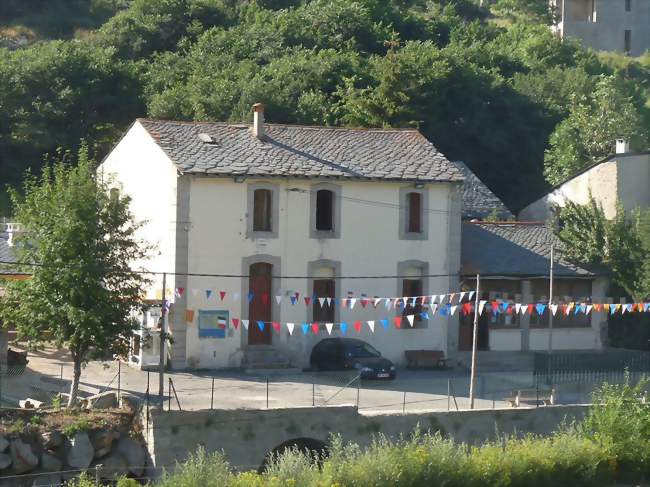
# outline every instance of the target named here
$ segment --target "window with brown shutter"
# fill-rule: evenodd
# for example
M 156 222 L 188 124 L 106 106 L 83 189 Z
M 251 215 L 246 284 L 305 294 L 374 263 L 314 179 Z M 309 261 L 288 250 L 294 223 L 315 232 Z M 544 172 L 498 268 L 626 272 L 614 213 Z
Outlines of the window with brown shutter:
M 316 230 L 323 231 L 333 231 L 334 196 L 333 192 L 329 190 L 318 190 L 316 196 Z
M 423 284 L 421 279 L 403 279 L 403 285 L 402 287 L 403 297 L 410 298 L 417 297 L 421 297 L 423 293 Z M 402 316 L 406 317 L 408 315 L 415 315 L 414 322 L 420 322 L 423 318 L 419 315 L 423 310 L 421 299 L 417 299 L 414 307 L 412 299 L 408 299 L 405 307 L 402 312 Z
M 253 231 L 264 231 L 268 232 L 272 231 L 271 213 L 272 201 L 272 192 L 268 189 L 256 189 L 254 192 L 253 227 Z
M 422 209 L 422 194 L 413 192 L 407 194 L 408 218 L 408 233 L 421 233 Z
M 313 308 L 313 321 L 321 323 L 334 322 L 335 320 L 335 304 L 332 299 L 329 304 L 325 301 L 322 307 L 319 298 L 335 298 L 335 281 L 332 279 L 316 279 L 313 283 L 313 294 L 315 297 L 312 304 Z

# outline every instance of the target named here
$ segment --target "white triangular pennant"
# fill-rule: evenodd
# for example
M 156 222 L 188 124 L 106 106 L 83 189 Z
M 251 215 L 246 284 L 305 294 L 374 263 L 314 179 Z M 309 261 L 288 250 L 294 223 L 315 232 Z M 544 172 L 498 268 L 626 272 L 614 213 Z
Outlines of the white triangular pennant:
M 451 293 L 449 296 L 449 301 L 450 305 L 452 303 L 454 299 L 456 294 L 455 293 Z
M 353 309 L 356 303 L 357 299 L 358 298 L 351 298 L 347 301 L 349 301 L 350 309 Z
M 241 322 L 243 326 L 246 330 L 248 330 L 249 324 L 249 320 L 241 320 Z
M 519 303 L 515 303 L 515 314 L 519 314 L 521 306 L 521 304 Z
M 523 315 L 525 315 L 527 310 L 527 305 L 523 304 L 522 304 L 520 309 L 520 313 Z
M 327 323 L 325 324 L 327 332 L 331 335 L 331 334 L 333 327 L 333 323 Z
M 283 298 L 283 296 L 281 295 L 276 295 L 275 298 L 277 304 L 280 304 Z
M 469 293 L 468 300 L 471 301 L 472 301 L 473 298 L 475 294 L 475 291 L 470 291 Z
M 318 300 L 321 307 L 321 308 L 323 307 L 326 300 L 327 299 L 323 297 L 319 297 Z
M 481 300 L 480 302 L 479 300 L 479 305 L 478 312 L 479 316 L 483 314 L 483 311 L 485 306 L 487 302 L 486 300 Z
M 390 309 L 391 307 L 391 298 L 385 298 L 385 307 L 386 309 Z
M 374 306 L 377 307 L 377 306 L 381 300 L 381 298 L 375 298 L 374 301 Z
M 431 305 L 431 311 L 432 315 L 436 315 L 435 314 L 438 308 L 438 304 L 435 303 Z
M 411 327 L 413 326 L 414 322 L 414 315 L 407 315 L 406 317 Z
M 444 302 L 446 295 L 444 294 L 440 294 L 439 297 L 439 303 L 442 304 Z
M 459 298 L 459 302 L 462 302 L 466 294 L 466 292 L 461 292 Z
M 293 323 L 286 323 L 286 326 L 290 336 L 291 334 L 292 336 L 295 326 L 295 324 Z
M 588 315 L 591 311 L 593 307 L 593 305 L 587 305 L 586 308 L 585 314 L 587 314 Z
M 555 316 L 558 308 L 558 305 L 556 304 L 550 304 L 549 307 L 553 315 L 554 316 Z
M 438 298 L 438 296 L 436 295 L 431 295 L 431 304 L 436 303 L 436 302 Z
M 367 323 L 372 333 L 373 332 L 374 334 L 375 326 L 375 321 L 367 321 Z
M 450 307 L 450 312 L 452 317 L 454 315 L 458 306 L 456 305 L 454 305 Z
M 332 302 L 332 298 L 331 297 L 328 297 L 327 296 L 326 301 L 328 305 L 329 306 L 330 306 Z

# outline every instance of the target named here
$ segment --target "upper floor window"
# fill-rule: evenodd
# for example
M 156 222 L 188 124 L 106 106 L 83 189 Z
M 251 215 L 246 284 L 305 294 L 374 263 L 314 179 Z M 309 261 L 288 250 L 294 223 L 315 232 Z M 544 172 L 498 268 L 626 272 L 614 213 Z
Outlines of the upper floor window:
M 422 315 L 426 309 L 422 298 L 429 293 L 426 278 L 428 271 L 428 263 L 420 261 L 406 261 L 398 263 L 397 270 L 399 276 L 401 276 L 397 283 L 397 289 L 398 295 L 402 297 L 400 304 L 400 313 L 403 318 L 402 322 L 403 324 L 402 329 L 419 328 L 424 328 L 428 326 L 428 322 Z M 409 316 L 413 316 L 413 323 L 411 326 Z
M 407 278 L 402 280 L 402 293 L 404 298 L 407 298 L 406 303 L 402 311 L 402 316 L 405 317 L 409 315 L 414 315 L 414 323 L 420 323 L 423 319 L 421 315 L 423 308 L 422 304 L 423 288 L 423 282 L 421 277 L 417 278 Z
M 329 190 L 322 189 L 317 191 L 316 196 L 316 231 L 331 231 L 334 229 L 333 224 L 334 202 L 334 193 Z
M 335 296 L 335 280 L 332 278 L 322 278 L 313 280 L 313 296 L 317 299 L 314 299 L 312 304 L 313 308 L 313 321 L 323 323 L 332 322 L 336 322 L 335 313 L 335 303 L 333 299 Z M 330 300 L 324 299 L 322 298 L 330 298 Z
M 426 189 L 417 188 L 405 186 L 400 188 L 399 199 L 400 203 L 399 230 L 399 238 L 403 240 L 423 240 L 427 239 L 427 220 L 424 215 L 425 209 L 427 205 L 427 193 Z
M 247 205 L 246 232 L 247 238 L 255 239 L 258 238 L 278 238 L 279 216 L 279 189 L 277 185 L 265 182 L 252 182 L 247 185 Z
M 625 10 L 626 12 L 630 12 L 631 10 L 631 0 L 625 0 Z
M 320 183 L 311 187 L 310 192 L 310 237 L 321 239 L 335 239 L 340 237 L 341 215 L 340 206 L 341 194 L 341 190 L 340 186 L 327 183 Z
M 407 194 L 408 215 L 407 224 L 408 226 L 407 231 L 410 233 L 422 233 L 422 196 L 420 193 L 412 192 Z
M 631 46 L 632 42 L 631 35 L 632 35 L 631 30 L 625 30 L 624 39 L 624 52 L 629 54 L 631 51 Z
M 259 231 L 268 232 L 272 231 L 272 192 L 268 189 L 254 189 L 253 206 L 253 231 Z

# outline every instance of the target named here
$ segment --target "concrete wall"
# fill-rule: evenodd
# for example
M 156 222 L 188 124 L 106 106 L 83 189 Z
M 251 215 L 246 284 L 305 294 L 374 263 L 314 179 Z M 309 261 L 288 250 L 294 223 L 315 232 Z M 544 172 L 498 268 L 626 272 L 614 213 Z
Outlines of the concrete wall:
M 528 409 L 478 410 L 469 411 L 408 414 L 381 414 L 367 415 L 359 414 L 354 407 L 304 408 L 269 410 L 233 410 L 152 412 L 148 429 L 143 430 L 154 466 L 173 468 L 177 462 L 182 461 L 200 445 L 208 451 L 223 451 L 232 467 L 247 470 L 257 469 L 269 452 L 283 442 L 294 439 L 307 437 L 327 442 L 331 434 L 340 434 L 344 442 L 354 442 L 364 447 L 369 445 L 374 435 L 381 433 L 393 439 L 409 435 L 418 425 L 422 432 L 437 431 L 460 442 L 479 444 L 487 440 L 495 439 L 497 435 L 550 434 L 562 423 L 581 419 L 587 410 L 587 406 L 552 406 Z
M 625 11 L 625 0 L 595 0 L 595 8 L 592 14 L 591 0 L 566 0 L 557 2 L 559 8 L 558 13 L 561 19 L 556 29 L 560 35 L 579 39 L 587 46 L 598 50 L 624 52 L 625 30 L 631 30 L 631 56 L 640 56 L 650 49 L 650 3 L 646 0 L 631 0 L 631 11 Z
M 551 192 L 527 206 L 519 214 L 519 221 L 545 221 L 551 217 L 551 210 L 554 205 L 564 206 L 568 200 L 578 204 L 587 204 L 590 192 L 596 200 L 602 205 L 607 218 L 614 218 L 616 211 L 617 189 L 618 171 L 617 162 L 613 160 L 598 165 L 561 185 Z
M 183 176 L 189 179 L 189 216 L 187 226 L 187 272 L 194 273 L 248 274 L 248 264 L 254 260 L 274 263 L 274 275 L 306 276 L 310 262 L 324 260 L 335 261 L 341 276 L 378 275 L 396 276 L 399 262 L 412 261 L 427 269 L 429 274 L 453 274 L 449 276 L 425 279 L 425 293 L 446 293 L 458 286 L 460 223 L 459 191 L 454 184 L 430 184 L 425 186 L 425 206 L 436 210 L 424 213 L 428 240 L 399 239 L 400 188 L 413 187 L 408 184 L 373 182 L 332 182 L 340 186 L 340 238 L 310 238 L 310 190 L 321 181 L 250 179 L 238 184 L 229 178 Z M 248 279 L 191 277 L 182 285 L 188 290 L 172 312 L 177 327 L 184 326 L 187 337 L 187 366 L 201 368 L 240 366 L 243 350 L 247 345 L 247 331 L 230 329 L 225 339 L 199 338 L 197 321 L 185 324 L 185 308 L 196 310 L 228 310 L 230 318 L 248 318 Z M 458 319 L 437 316 L 420 328 L 396 330 L 392 324 L 387 332 L 377 321 L 375 333 L 371 333 L 365 321 L 395 317 L 399 312 L 386 309 L 383 303 L 376 308 L 370 304 L 364 309 L 358 303 L 353 310 L 340 309 L 340 320 L 349 323 L 348 334 L 367 340 L 391 360 L 402 363 L 404 350 L 416 348 L 447 350 L 447 326 Z M 311 286 L 307 279 L 273 279 L 273 321 L 296 323 L 296 332 L 290 337 L 284 325 L 280 334 L 272 333 L 272 345 L 290 358 L 293 365 L 307 366 L 312 346 L 327 334 L 303 336 L 299 324 L 311 320 L 311 307 L 306 307 L 302 298 Z M 276 187 L 279 207 L 277 237 L 251 238 L 247 235 L 247 185 L 267 183 Z M 401 282 L 394 278 L 382 279 L 337 279 L 336 296 L 346 296 L 349 290 L 358 298 L 363 292 L 370 296 L 402 296 Z M 355 320 L 364 321 L 362 333 L 358 334 L 351 328 Z M 300 292 L 300 300 L 294 307 L 288 297 L 295 292 Z M 204 291 L 210 287 L 214 295 L 208 299 Z M 226 291 L 226 298 L 221 302 L 218 291 Z M 275 303 L 275 296 L 283 296 L 282 304 Z M 337 327 L 332 335 L 340 335 Z
M 519 212 L 518 218 L 522 221 L 543 221 L 549 219 L 551 215 L 551 208 L 555 205 L 563 206 L 568 201 L 580 204 L 587 204 L 590 192 L 598 203 L 602 205 L 606 216 L 609 220 L 615 216 L 618 200 L 628 212 L 638 207 L 645 208 L 650 207 L 650 192 L 647 188 L 650 183 L 650 154 L 622 154 L 614 157 L 610 160 L 597 165 L 581 174 L 569 180 L 541 198 L 532 203 Z
M 98 173 L 113 187 L 118 188 L 121 194 L 131 196 L 130 208 L 135 220 L 144 224 L 138 233 L 138 237 L 156 246 L 150 258 L 142 262 L 135 262 L 133 265 L 159 271 L 172 271 L 175 265 L 175 245 L 177 193 L 177 171 L 169 159 L 137 120 L 131 128 L 106 158 L 98 169 Z M 162 276 L 151 276 L 153 280 L 147 298 L 160 299 L 162 292 Z M 168 290 L 172 288 L 173 282 L 167 281 Z

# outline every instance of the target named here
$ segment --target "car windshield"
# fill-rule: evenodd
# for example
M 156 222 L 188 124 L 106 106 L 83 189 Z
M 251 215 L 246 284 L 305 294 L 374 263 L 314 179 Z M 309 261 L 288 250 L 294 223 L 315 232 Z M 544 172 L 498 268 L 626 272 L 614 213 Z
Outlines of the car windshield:
M 365 357 L 375 357 L 380 356 L 380 353 L 370 345 L 365 343 L 356 344 L 348 345 L 346 349 L 346 354 L 350 357 L 364 358 Z

